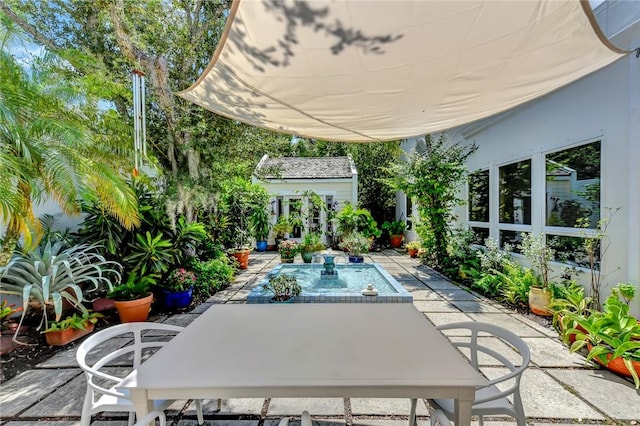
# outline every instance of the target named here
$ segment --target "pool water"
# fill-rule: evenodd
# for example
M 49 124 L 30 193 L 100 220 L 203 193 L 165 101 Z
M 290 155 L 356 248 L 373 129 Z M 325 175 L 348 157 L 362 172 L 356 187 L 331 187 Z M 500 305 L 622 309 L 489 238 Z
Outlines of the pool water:
M 268 303 L 271 296 L 270 292 L 264 290 L 263 286 L 267 283 L 269 276 L 287 274 L 295 276 L 302 289 L 302 294 L 294 299 L 294 302 L 311 303 L 412 303 L 412 297 L 381 265 L 373 263 L 363 263 L 359 264 L 336 264 L 337 278 L 330 276 L 322 277 L 323 264 L 282 264 L 275 267 L 253 290 L 248 296 L 247 303 Z M 362 292 L 370 283 L 378 292 L 378 296 L 363 296 Z

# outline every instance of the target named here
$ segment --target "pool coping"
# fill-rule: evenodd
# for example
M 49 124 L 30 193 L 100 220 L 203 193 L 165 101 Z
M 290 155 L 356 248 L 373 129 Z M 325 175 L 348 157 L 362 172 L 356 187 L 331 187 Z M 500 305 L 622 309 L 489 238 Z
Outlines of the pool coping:
M 413 296 L 380 264 L 376 263 L 352 264 L 358 266 L 368 265 L 373 266 L 394 289 L 398 293 L 390 294 L 379 294 L 376 296 L 365 296 L 360 293 L 314 293 L 297 296 L 291 299 L 291 303 L 413 303 Z M 270 303 L 270 296 L 262 294 L 260 290 L 268 281 L 269 276 L 279 272 L 284 266 L 292 264 L 280 264 L 273 268 L 251 291 L 247 298 L 247 303 L 251 304 Z M 301 264 L 295 263 L 295 267 L 318 267 L 311 264 Z

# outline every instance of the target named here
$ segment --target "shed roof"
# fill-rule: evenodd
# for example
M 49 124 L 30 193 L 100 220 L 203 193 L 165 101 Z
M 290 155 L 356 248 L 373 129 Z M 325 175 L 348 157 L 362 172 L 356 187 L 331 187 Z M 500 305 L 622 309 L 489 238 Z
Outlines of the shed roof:
M 273 179 L 321 179 L 350 178 L 356 173 L 355 168 L 350 157 L 346 156 L 340 157 L 289 157 L 271 158 L 265 155 L 257 166 L 255 174 L 264 178 Z

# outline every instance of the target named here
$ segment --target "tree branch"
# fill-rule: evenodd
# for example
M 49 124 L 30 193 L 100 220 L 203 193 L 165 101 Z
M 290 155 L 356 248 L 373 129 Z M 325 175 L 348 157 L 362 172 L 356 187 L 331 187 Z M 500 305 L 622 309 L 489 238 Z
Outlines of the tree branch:
M 62 48 L 56 44 L 50 39 L 46 37 L 41 33 L 33 26 L 19 16 L 14 12 L 9 7 L 4 1 L 0 0 L 0 11 L 6 15 L 12 21 L 20 27 L 27 33 L 33 37 L 38 43 L 43 45 L 47 48 L 52 51 L 57 51 Z

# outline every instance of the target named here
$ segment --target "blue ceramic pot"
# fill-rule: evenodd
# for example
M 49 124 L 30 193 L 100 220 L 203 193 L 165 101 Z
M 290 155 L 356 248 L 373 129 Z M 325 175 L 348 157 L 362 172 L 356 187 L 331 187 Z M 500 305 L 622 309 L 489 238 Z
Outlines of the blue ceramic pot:
M 364 257 L 362 256 L 353 256 L 349 255 L 349 262 L 352 263 L 363 263 L 364 261 Z
M 174 292 L 164 289 L 162 290 L 164 303 L 165 307 L 169 309 L 179 309 L 187 307 L 191 302 L 193 295 L 193 288 L 185 291 L 178 292 Z
M 268 246 L 267 241 L 256 241 L 256 250 L 260 252 L 264 252 L 266 251 Z

